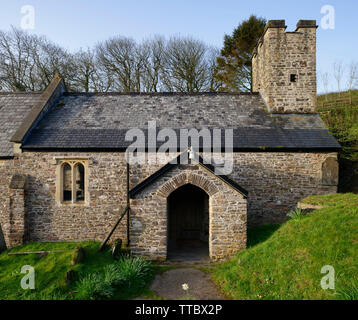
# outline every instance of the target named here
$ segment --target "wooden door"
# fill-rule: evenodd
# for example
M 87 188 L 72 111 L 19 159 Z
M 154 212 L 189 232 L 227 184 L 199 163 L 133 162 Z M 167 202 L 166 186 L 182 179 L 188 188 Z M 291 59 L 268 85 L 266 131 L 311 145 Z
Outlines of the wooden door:
M 199 188 L 192 185 L 185 185 L 172 193 L 172 194 L 169 198 L 168 208 L 169 207 L 168 217 L 169 221 L 168 228 L 169 240 L 179 242 L 189 240 L 200 240 L 205 214 L 206 207 L 205 202 L 208 202 L 208 197 L 206 193 Z

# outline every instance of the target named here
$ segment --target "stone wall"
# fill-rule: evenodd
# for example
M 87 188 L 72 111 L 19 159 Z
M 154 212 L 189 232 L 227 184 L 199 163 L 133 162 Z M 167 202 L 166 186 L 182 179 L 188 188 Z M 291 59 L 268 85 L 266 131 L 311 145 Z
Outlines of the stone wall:
M 27 152 L 21 154 L 18 159 L 2 161 L 0 165 L 0 222 L 6 241 L 8 241 L 10 202 L 10 179 L 16 172 L 27 175 L 27 185 L 25 193 L 27 240 L 36 241 L 81 240 L 89 239 L 102 240 L 110 229 L 126 205 L 126 169 L 123 153 L 47 153 L 43 152 L 33 153 Z M 287 211 L 294 207 L 298 201 L 310 195 L 333 193 L 337 192 L 337 186 L 322 185 L 322 166 L 327 158 L 338 158 L 336 153 L 282 153 L 262 152 L 258 153 L 234 153 L 234 172 L 230 177 L 249 192 L 247 203 L 247 220 L 249 226 L 270 223 L 279 223 L 285 220 Z M 62 157 L 89 158 L 89 205 L 59 205 L 56 201 L 56 176 L 57 162 L 53 159 Z M 166 205 L 166 197 L 160 197 L 159 192 L 151 200 L 152 208 L 158 208 L 162 220 L 156 219 L 145 204 L 140 209 L 135 202 L 136 210 L 131 219 L 132 226 L 131 233 L 133 244 L 138 243 L 134 252 L 145 254 L 156 251 L 156 257 L 163 258 L 165 254 L 164 240 L 158 236 L 157 232 L 165 233 L 163 209 Z M 228 238 L 219 238 L 220 244 L 217 248 L 213 238 L 211 243 L 212 257 L 215 258 L 241 247 L 246 239 L 237 239 L 238 246 L 226 242 L 230 237 L 227 229 L 226 216 L 235 221 L 237 205 L 241 201 L 236 192 L 232 193 L 221 187 L 218 192 L 210 198 L 210 206 L 216 210 L 218 219 L 211 221 L 211 233 L 215 228 L 222 236 L 226 233 Z M 162 164 L 131 166 L 131 188 L 142 181 L 160 168 Z M 124 219 L 112 238 L 126 238 L 126 223 Z M 147 231 L 157 229 L 157 223 L 161 226 L 152 238 L 148 237 Z M 143 233 L 138 225 L 141 219 L 148 225 Z M 234 229 L 243 228 L 237 224 Z M 160 181 L 171 178 L 167 176 Z M 139 220 L 139 211 L 142 216 Z
M 10 189 L 10 210 L 9 219 L 10 225 L 8 229 L 8 241 L 9 247 L 11 247 L 23 244 L 25 237 L 25 204 L 24 202 L 25 198 L 24 194 L 24 190 L 18 189 Z
M 296 32 L 285 32 L 286 27 L 284 20 L 273 20 L 268 22 L 265 32 L 254 53 L 252 61 L 253 81 L 253 91 L 261 93 L 270 110 L 274 113 L 311 113 L 315 111 L 316 102 L 316 21 L 298 21 Z M 291 82 L 291 75 L 296 77 L 296 82 Z
M 9 207 L 9 221 L 10 225 L 8 231 L 9 247 L 15 246 L 23 244 L 25 237 L 26 230 L 25 229 L 26 217 L 25 196 L 26 176 L 22 174 L 13 174 L 9 187 L 10 204 Z
M 212 260 L 216 260 L 230 256 L 246 247 L 246 211 L 247 203 L 244 196 L 201 166 L 197 164 L 191 165 L 181 165 L 168 172 L 143 191 L 140 192 L 131 203 L 133 225 L 132 228 L 132 237 L 133 253 L 150 257 L 154 256 L 158 259 L 165 260 L 167 255 L 167 200 L 169 195 L 175 190 L 188 183 L 199 187 L 207 193 L 209 197 L 209 255 Z
M 80 154 L 80 157 L 87 156 L 94 159 L 89 171 L 90 182 L 90 205 L 59 205 L 56 201 L 56 170 L 57 166 L 54 160 L 55 155 L 67 157 L 71 154 L 23 153 L 18 160 L 7 160 L 0 168 L 0 221 L 8 246 L 10 201 L 10 191 L 9 186 L 12 175 L 21 170 L 27 177 L 25 204 L 27 211 L 26 231 L 27 236 L 26 240 L 39 241 L 85 240 L 89 239 L 102 240 L 123 210 L 126 202 L 125 185 L 125 166 L 121 165 L 123 156 L 118 154 Z M 125 218 L 112 238 L 120 237 L 125 240 L 126 230 L 126 220 Z
M 0 226 L 6 245 L 8 246 L 10 245 L 8 236 L 10 231 L 10 192 L 9 187 L 12 175 L 15 170 L 14 167 L 14 160 L 0 160 Z
M 234 172 L 231 177 L 249 192 L 248 199 L 248 225 L 252 226 L 256 225 L 281 223 L 286 220 L 286 213 L 295 207 L 298 201 L 308 196 L 318 194 L 328 194 L 337 192 L 338 181 L 335 181 L 335 185 L 324 185 L 322 182 L 322 166 L 327 158 L 337 159 L 337 153 L 279 153 L 263 152 L 261 153 L 235 153 L 234 160 Z

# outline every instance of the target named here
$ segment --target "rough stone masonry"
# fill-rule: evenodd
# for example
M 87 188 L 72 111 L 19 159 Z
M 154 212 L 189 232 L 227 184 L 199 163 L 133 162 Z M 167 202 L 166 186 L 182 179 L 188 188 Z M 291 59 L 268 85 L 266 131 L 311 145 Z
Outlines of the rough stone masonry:
M 132 143 L 125 140 L 125 133 L 132 128 L 141 129 L 146 137 L 148 121 L 156 121 L 158 128 L 172 128 L 174 133 L 184 129 L 233 129 L 233 172 L 221 176 L 214 173 L 213 166 L 202 161 L 190 161 L 186 164 L 152 163 L 130 165 L 130 219 L 129 224 L 130 246 L 133 254 L 156 260 L 166 260 L 171 247 L 169 242 L 171 211 L 167 201 L 172 193 L 189 184 L 203 191 L 207 196 L 208 215 L 207 248 L 209 256 L 213 261 L 229 257 L 246 248 L 247 228 L 255 225 L 285 222 L 287 212 L 296 206 L 301 199 L 310 195 L 337 192 L 338 176 L 337 152 L 341 149 L 315 112 L 316 88 L 316 21 L 299 21 L 295 32 L 285 32 L 285 21 L 269 21 L 253 56 L 254 93 L 69 93 L 58 75 L 43 93 L 0 93 L 0 247 L 10 247 L 29 241 L 103 240 L 126 206 L 126 171 L 125 150 Z M 198 227 L 196 217 L 181 222 L 177 243 L 193 243 Z M 125 217 L 111 238 L 127 239 L 127 223 Z M 204 206 L 196 205 L 194 210 L 189 203 L 187 208 L 193 216 L 202 214 Z M 187 151 L 178 149 L 176 155 Z

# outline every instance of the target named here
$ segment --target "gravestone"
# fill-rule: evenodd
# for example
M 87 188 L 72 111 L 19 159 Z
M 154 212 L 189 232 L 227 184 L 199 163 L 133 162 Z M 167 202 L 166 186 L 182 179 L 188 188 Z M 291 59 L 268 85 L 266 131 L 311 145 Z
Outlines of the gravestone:
M 0 252 L 4 251 L 5 249 L 6 251 L 6 245 L 4 237 L 2 230 L 1 224 L 0 226 Z

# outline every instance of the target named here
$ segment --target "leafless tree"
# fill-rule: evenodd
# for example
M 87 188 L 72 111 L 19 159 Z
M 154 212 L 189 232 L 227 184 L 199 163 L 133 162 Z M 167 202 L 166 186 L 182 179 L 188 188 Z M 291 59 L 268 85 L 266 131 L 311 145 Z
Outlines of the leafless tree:
M 20 91 L 31 90 L 36 87 L 36 81 L 34 78 L 34 74 L 36 71 L 32 62 L 31 52 L 34 45 L 34 39 L 18 30 L 13 28 L 9 33 L 0 31 L 0 85 L 3 91 Z
M 49 41 L 45 38 L 29 34 L 13 27 L 9 32 L 0 31 L 0 86 L 2 91 L 36 91 L 45 89 L 55 74 L 60 73 L 66 79 L 71 79 L 72 75 L 71 70 L 71 61 L 70 56 L 65 50 Z M 70 81 L 67 84 L 71 89 Z
M 99 44 L 96 51 L 97 52 L 98 60 L 102 67 L 106 70 L 107 74 L 113 76 L 113 84 L 110 89 L 112 90 L 127 92 L 140 91 L 141 87 L 140 80 L 140 75 L 143 70 L 145 62 L 144 57 L 135 41 L 132 39 L 124 37 L 116 37 Z
M 162 90 L 162 84 L 161 80 L 163 72 L 163 62 L 165 46 L 165 41 L 164 37 L 159 36 L 155 36 L 151 39 L 148 39 L 144 41 L 141 47 L 143 54 L 146 58 L 146 62 L 144 66 L 144 70 L 141 76 L 142 86 L 143 90 L 147 92 L 157 92 Z
M 329 91 L 329 86 L 330 76 L 328 72 L 320 72 L 320 77 L 324 90 L 325 93 L 327 94 Z
M 80 50 L 72 56 L 75 72 L 72 80 L 74 89 L 75 91 L 84 92 L 108 92 L 113 84 L 113 76 L 104 69 L 98 61 L 95 51 L 89 48 L 85 51 Z
M 358 80 L 358 66 L 357 62 L 351 62 L 350 66 L 349 64 L 348 75 L 348 80 L 347 84 L 348 90 L 350 90 L 354 89 L 357 84 Z
M 33 55 L 36 68 L 39 70 L 39 75 L 41 78 L 41 87 L 44 89 L 57 73 L 62 76 L 69 90 L 72 90 L 72 80 L 74 76 L 77 71 L 74 67 L 71 55 L 62 48 L 52 43 L 44 38 L 39 38 L 43 40 L 41 40 L 38 46 L 41 49 L 38 51 L 34 50 Z
M 220 50 L 207 46 L 202 42 L 189 37 L 173 37 L 167 41 L 164 37 L 155 36 L 139 43 L 129 38 L 118 36 L 98 44 L 94 49 L 80 50 L 72 55 L 65 50 L 44 37 L 33 35 L 13 27 L 9 32 L 0 31 L 0 91 L 33 91 L 44 90 L 57 72 L 64 78 L 68 91 L 101 92 L 113 91 L 130 92 L 141 92 L 177 91 L 184 92 L 215 91 L 221 86 L 214 76 L 216 64 L 216 60 Z
M 94 53 L 89 49 L 85 51 L 80 50 L 80 51 L 73 55 L 73 62 L 77 70 L 77 71 L 73 79 L 74 87 L 76 91 L 81 91 L 88 92 L 93 90 L 93 82 L 92 84 L 93 75 L 96 71 L 95 58 Z
M 207 53 L 206 56 L 208 67 L 209 86 L 208 86 L 207 90 L 213 92 L 219 91 L 219 89 L 223 87 L 223 83 L 217 79 L 216 75 L 215 77 L 216 72 L 217 62 L 217 58 L 220 54 L 220 50 L 218 48 L 214 47 L 208 47 Z
M 337 86 L 338 92 L 341 92 L 341 85 L 342 79 L 344 72 L 344 67 L 342 62 L 340 61 L 335 61 L 333 65 L 333 75 L 337 83 Z
M 189 37 L 183 38 L 175 36 L 171 38 L 168 42 L 165 50 L 163 70 L 163 84 L 165 89 L 169 91 L 190 92 L 197 92 L 205 90 L 209 87 L 209 72 L 208 63 L 206 59 L 207 47 L 203 42 Z

